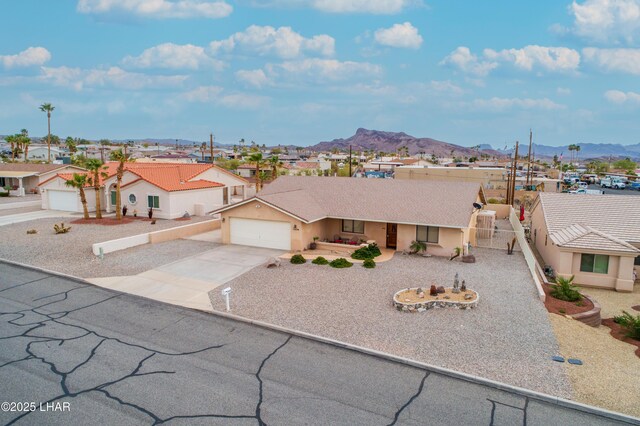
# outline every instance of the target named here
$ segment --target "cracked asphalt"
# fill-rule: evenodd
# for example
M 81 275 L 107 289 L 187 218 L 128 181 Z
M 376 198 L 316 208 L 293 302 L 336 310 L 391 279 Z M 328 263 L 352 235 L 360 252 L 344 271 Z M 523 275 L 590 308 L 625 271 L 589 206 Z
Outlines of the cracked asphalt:
M 564 407 L 368 355 L 222 318 L 92 286 L 87 284 L 0 262 L 0 402 L 36 403 L 36 411 L 4 411 L 0 411 L 0 423 L 22 425 L 165 424 L 314 424 L 383 425 L 389 424 L 514 425 L 585 425 L 616 424 L 612 419 Z M 68 403 L 68 411 L 46 410 L 47 403 Z

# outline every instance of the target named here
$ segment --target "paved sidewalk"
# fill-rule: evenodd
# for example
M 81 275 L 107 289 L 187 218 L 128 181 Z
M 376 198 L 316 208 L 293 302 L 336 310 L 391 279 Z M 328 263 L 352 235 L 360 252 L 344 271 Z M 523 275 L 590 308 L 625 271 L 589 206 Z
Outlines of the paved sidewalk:
M 87 281 L 99 286 L 172 304 L 207 311 L 212 311 L 209 292 L 257 266 L 265 263 L 269 258 L 281 255 L 283 251 L 242 246 L 228 245 L 222 245 L 211 250 L 132 276 L 121 276 L 101 278 L 88 278 Z

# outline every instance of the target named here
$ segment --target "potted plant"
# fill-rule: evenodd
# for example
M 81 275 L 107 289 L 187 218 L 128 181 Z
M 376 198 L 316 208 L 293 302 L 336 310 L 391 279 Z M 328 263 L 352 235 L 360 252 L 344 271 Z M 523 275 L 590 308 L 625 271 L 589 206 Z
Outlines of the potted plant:
M 127 205 L 125 205 L 127 204 L 123 205 L 122 210 L 122 215 L 123 217 L 126 216 L 128 209 Z
M 311 250 L 315 250 L 317 247 L 316 241 L 320 239 L 319 238 L 318 236 L 314 236 L 313 238 L 313 242 L 311 243 L 310 244 L 310 248 Z
M 148 209 L 148 218 L 151 219 L 153 218 L 153 207 L 152 207 Z
M 134 217 L 137 217 L 137 213 L 138 213 L 137 209 L 134 209 L 133 214 Z

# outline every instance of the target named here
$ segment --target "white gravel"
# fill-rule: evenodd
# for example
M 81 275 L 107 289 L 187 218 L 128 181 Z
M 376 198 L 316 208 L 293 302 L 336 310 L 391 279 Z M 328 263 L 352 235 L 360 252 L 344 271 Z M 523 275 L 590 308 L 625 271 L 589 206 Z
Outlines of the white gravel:
M 146 221 L 136 221 L 122 225 L 111 226 L 87 224 L 71 224 L 72 228 L 69 233 L 56 235 L 53 230 L 53 225 L 62 221 L 67 225 L 76 217 L 34 220 L 0 227 L 0 258 L 24 263 L 85 278 L 128 275 L 137 274 L 164 264 L 208 250 L 216 246 L 211 243 L 188 240 L 177 240 L 153 245 L 149 244 L 105 255 L 104 261 L 99 259 L 92 253 L 91 246 L 94 243 L 198 222 L 209 218 L 193 217 L 190 221 L 158 220 L 154 226 Z M 32 235 L 25 234 L 28 229 L 36 229 L 39 233 Z
M 503 250 L 475 249 L 476 264 L 466 264 L 437 257 L 425 258 L 398 255 L 370 270 L 357 265 L 347 269 L 338 269 L 310 264 L 294 265 L 286 262 L 279 268 L 258 267 L 228 283 L 233 290 L 232 312 L 239 315 L 406 357 L 427 363 L 567 398 L 571 397 L 571 387 L 563 365 L 553 362 L 550 357 L 559 351 L 545 308 L 536 296 L 535 287 L 521 252 L 510 256 Z M 480 294 L 479 306 L 474 310 L 436 309 L 414 314 L 398 312 L 392 306 L 392 295 L 400 289 L 419 286 L 428 289 L 431 284 L 451 286 L 456 271 L 469 287 Z M 213 309 L 224 310 L 224 305 L 216 290 L 210 293 Z

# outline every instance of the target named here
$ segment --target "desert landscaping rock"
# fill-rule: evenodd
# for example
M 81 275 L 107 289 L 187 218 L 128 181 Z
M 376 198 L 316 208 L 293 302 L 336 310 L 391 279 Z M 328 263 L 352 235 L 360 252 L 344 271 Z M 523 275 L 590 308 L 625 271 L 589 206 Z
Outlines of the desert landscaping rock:
M 545 308 L 536 295 L 535 287 L 522 254 L 518 252 L 509 257 L 503 250 L 478 249 L 473 251 L 478 263 L 469 264 L 436 257 L 429 258 L 396 255 L 392 260 L 379 264 L 375 270 L 360 268 L 337 269 L 320 267 L 312 264 L 292 265 L 284 262 L 281 268 L 257 268 L 227 283 L 233 290 L 231 307 L 234 314 L 406 357 L 427 363 L 563 397 L 571 397 L 570 386 L 564 366 L 550 360 L 559 350 Z M 466 284 L 483 296 L 476 310 L 433 309 L 413 315 L 397 312 L 390 300 L 398 289 L 413 287 L 451 286 L 457 271 Z M 213 309 L 224 311 L 224 303 L 217 290 L 210 293 Z
M 129 275 L 134 275 L 176 260 L 196 254 L 214 247 L 211 243 L 188 240 L 178 240 L 157 244 L 150 244 L 108 254 L 101 260 L 92 253 L 91 246 L 94 243 L 185 225 L 208 219 L 195 217 L 188 221 L 158 220 L 154 226 L 147 221 L 138 220 L 127 224 L 114 226 L 71 224 L 72 230 L 65 234 L 54 235 L 53 226 L 62 222 L 68 227 L 74 218 L 43 219 L 19 223 L 8 226 L 0 227 L 0 258 L 27 264 L 84 278 Z M 26 230 L 36 229 L 38 234 L 28 235 Z

